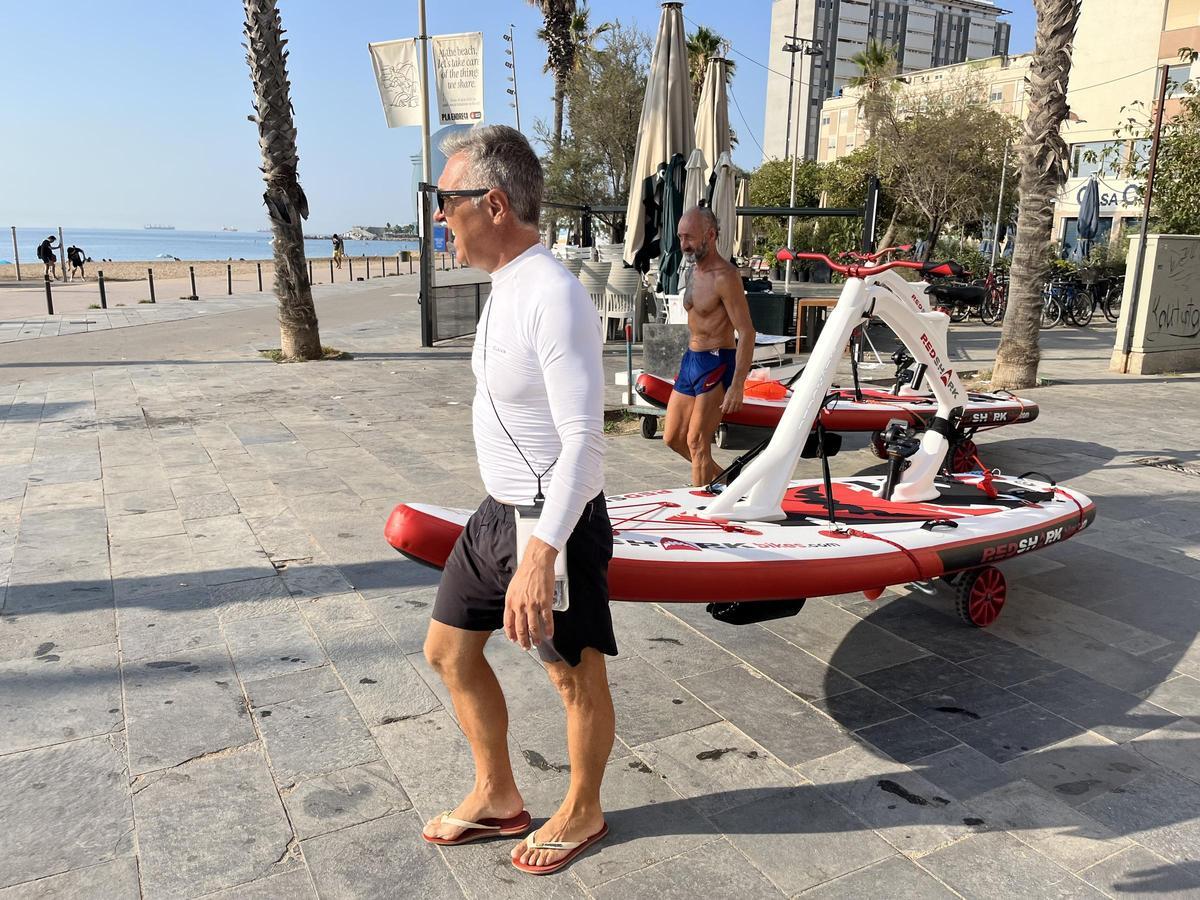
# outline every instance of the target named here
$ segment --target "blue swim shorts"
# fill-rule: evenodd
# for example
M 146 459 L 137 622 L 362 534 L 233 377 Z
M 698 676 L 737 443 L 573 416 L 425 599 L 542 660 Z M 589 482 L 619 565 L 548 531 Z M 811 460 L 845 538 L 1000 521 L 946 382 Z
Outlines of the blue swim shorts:
M 674 383 L 674 390 L 678 393 L 694 397 L 711 391 L 719 382 L 727 390 L 732 382 L 736 364 L 736 350 L 728 348 L 700 351 L 687 350 L 681 361 L 679 371 Z

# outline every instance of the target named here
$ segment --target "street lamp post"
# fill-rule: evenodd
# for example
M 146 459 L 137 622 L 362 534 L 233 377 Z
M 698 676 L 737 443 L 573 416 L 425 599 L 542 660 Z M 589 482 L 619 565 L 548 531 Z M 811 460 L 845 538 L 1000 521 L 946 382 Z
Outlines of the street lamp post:
M 510 59 L 505 61 L 505 66 L 512 71 L 509 79 L 513 86 L 505 90 L 512 98 L 511 106 L 515 109 L 516 129 L 521 130 L 518 92 L 517 83 L 517 73 L 515 59 L 515 39 L 513 33 L 514 25 L 510 24 L 509 31 L 503 37 L 507 44 L 505 53 Z
M 791 107 L 790 98 L 794 82 L 795 54 L 799 53 L 806 56 L 815 56 L 823 53 L 822 41 L 797 37 L 793 34 L 788 36 L 787 42 L 782 47 L 783 51 L 792 54 L 792 70 L 793 76 L 790 80 L 789 91 L 789 108 Z M 793 135 L 790 115 L 788 140 L 791 153 L 791 162 L 789 207 L 794 209 L 796 202 L 796 176 L 798 149 L 798 134 Z M 788 219 L 787 242 L 788 249 L 792 249 L 794 218 L 790 213 Z M 785 292 L 790 291 L 790 283 L 792 262 L 789 258 L 785 264 Z M 808 105 L 804 94 L 804 81 L 802 68 L 801 77 L 801 93 L 800 102 Z M 797 129 L 800 118 L 798 103 L 795 118 Z

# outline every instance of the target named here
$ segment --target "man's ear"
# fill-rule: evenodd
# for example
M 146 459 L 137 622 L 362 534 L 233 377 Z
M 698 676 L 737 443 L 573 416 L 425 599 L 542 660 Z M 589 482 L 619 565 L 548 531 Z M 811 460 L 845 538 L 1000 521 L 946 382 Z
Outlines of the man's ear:
M 498 189 L 492 189 L 485 197 L 484 199 L 494 223 L 500 224 L 511 211 L 511 207 L 509 199 L 505 193 Z

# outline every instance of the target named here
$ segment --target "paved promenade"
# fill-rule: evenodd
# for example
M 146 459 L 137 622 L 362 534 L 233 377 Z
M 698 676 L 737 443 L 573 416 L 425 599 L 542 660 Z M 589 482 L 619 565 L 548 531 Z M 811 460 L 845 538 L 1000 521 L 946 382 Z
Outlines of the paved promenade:
M 536 880 L 507 865 L 508 841 L 437 850 L 418 839 L 423 820 L 456 804 L 471 782 L 471 759 L 447 698 L 420 653 L 437 574 L 398 557 L 381 536 L 387 513 L 401 499 L 473 506 L 482 494 L 470 439 L 469 342 L 420 351 L 413 284 L 395 278 L 318 293 L 323 342 L 355 354 L 349 361 L 277 366 L 255 352 L 279 344 L 270 305 L 260 302 L 178 321 L 8 343 L 0 360 L 0 900 L 39 898 L 739 897 L 1200 897 L 1200 452 L 1200 377 L 1121 378 L 1106 372 L 1112 328 L 1047 332 L 1040 419 L 981 437 L 983 459 L 1009 472 L 1040 471 L 1090 493 L 1100 510 L 1095 526 L 1065 545 L 1007 563 L 1009 606 L 986 632 L 957 624 L 949 597 L 894 589 L 872 604 L 859 595 L 812 598 L 797 617 L 741 628 L 713 622 L 699 606 L 614 604 L 620 656 L 609 663 L 619 732 L 604 789 L 611 836 L 563 874 Z M 497 638 L 488 651 L 509 696 L 517 779 L 536 822 L 553 812 L 568 780 L 562 710 L 535 657 Z M 609 493 L 685 483 L 688 469 L 656 440 L 612 435 L 605 469 Z M 989 367 L 997 330 L 959 328 L 959 368 Z M 835 473 L 879 471 L 861 438 L 847 440 Z M 1176 468 L 1144 465 L 1150 456 L 1176 459 Z M 623 348 L 613 348 L 608 369 L 624 368 Z

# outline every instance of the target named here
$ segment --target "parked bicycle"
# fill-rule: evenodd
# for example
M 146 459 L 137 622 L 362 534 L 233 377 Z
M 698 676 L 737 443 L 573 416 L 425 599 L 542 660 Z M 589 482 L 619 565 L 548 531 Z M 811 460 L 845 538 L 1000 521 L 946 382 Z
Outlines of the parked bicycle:
M 1007 307 L 1008 277 L 992 268 L 982 282 L 982 286 L 986 292 L 986 296 L 980 307 L 980 318 L 986 325 L 995 325 L 1002 321 Z

